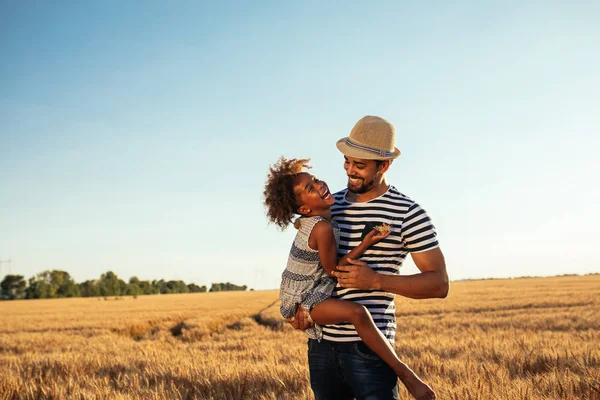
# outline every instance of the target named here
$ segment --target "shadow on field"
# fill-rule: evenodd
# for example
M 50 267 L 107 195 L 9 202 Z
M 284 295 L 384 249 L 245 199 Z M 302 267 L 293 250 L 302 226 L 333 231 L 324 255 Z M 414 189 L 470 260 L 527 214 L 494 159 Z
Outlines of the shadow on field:
M 276 300 L 263 309 L 252 315 L 237 315 L 235 319 L 228 317 L 207 319 L 195 316 L 176 319 L 172 318 L 164 320 L 151 320 L 112 330 L 114 332 L 131 338 L 137 341 L 144 340 L 164 340 L 170 337 L 186 342 L 199 342 L 210 336 L 228 331 L 240 331 L 254 328 L 258 325 L 274 331 L 282 331 L 288 323 L 281 316 L 277 306 L 280 300 Z
M 269 394 L 277 398 L 293 398 L 295 393 L 299 394 L 305 391 L 306 383 L 299 379 L 294 379 L 290 377 L 277 377 L 261 376 L 248 373 L 241 373 L 237 376 L 223 376 L 216 379 L 204 379 L 197 377 L 178 376 L 172 373 L 162 373 L 158 374 L 150 374 L 147 378 L 149 389 L 158 388 L 168 388 L 178 391 L 182 399 L 225 399 L 223 400 L 256 398 Z
M 178 337 L 182 336 L 182 333 L 184 329 L 188 328 L 185 323 L 184 321 L 183 321 L 179 323 L 170 328 L 170 331 L 173 337 Z
M 277 307 L 273 307 L 279 304 L 279 300 L 276 300 L 270 304 L 262 310 L 255 314 L 250 317 L 259 325 L 270 329 L 275 331 L 279 331 L 283 330 L 287 323 L 281 316 Z
M 253 315 L 252 318 L 256 323 L 260 325 L 268 328 L 275 331 L 281 331 L 287 322 L 280 317 L 279 318 L 268 316 L 266 316 L 261 313 Z

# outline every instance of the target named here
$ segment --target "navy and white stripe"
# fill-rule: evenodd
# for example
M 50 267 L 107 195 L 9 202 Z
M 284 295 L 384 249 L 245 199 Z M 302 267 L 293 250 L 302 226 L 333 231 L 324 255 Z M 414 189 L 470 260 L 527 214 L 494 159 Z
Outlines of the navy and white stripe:
M 359 259 L 367 263 L 375 270 L 384 274 L 399 274 L 401 266 L 409 252 L 421 252 L 438 247 L 435 229 L 428 215 L 419 205 L 390 185 L 389 190 L 383 195 L 368 202 L 360 203 L 351 203 L 346 200 L 347 188 L 333 195 L 336 201 L 332 209 L 332 219 L 337 222 L 340 229 L 340 239 L 338 249 L 339 258 L 361 243 L 361 236 L 367 223 L 390 224 L 392 232 L 386 239 L 368 248 Z M 375 322 L 390 342 L 394 342 L 396 326 L 394 298 L 394 294 L 376 290 L 345 289 L 337 285 L 331 297 L 362 303 L 370 312 Z M 323 330 L 323 339 L 339 342 L 348 342 L 361 340 L 353 325 L 346 323 L 325 326 Z

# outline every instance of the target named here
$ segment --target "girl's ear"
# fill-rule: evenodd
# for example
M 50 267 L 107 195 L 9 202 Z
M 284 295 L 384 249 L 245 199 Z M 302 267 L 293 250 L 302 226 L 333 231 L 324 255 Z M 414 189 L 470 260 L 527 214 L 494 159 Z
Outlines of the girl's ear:
M 312 211 L 309 208 L 303 205 L 298 208 L 297 211 L 300 215 L 306 215 L 310 213 Z

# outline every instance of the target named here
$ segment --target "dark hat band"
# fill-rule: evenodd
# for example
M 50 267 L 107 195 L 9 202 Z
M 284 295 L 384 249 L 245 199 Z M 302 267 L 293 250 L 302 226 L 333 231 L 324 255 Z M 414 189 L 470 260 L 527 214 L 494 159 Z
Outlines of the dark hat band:
M 395 155 L 395 152 L 371 147 L 358 144 L 353 142 L 348 138 L 345 143 L 350 147 L 362 150 L 378 155 L 382 157 L 391 157 Z

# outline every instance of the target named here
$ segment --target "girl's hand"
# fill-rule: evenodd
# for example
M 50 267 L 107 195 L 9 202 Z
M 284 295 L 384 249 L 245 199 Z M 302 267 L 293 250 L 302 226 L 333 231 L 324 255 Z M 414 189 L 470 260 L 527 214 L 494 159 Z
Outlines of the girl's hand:
M 381 232 L 376 229 L 374 229 L 368 233 L 363 240 L 363 242 L 369 246 L 370 246 L 386 238 L 391 234 L 391 230 L 385 231 L 386 232 Z
M 298 304 L 298 308 L 295 316 L 287 319 L 287 320 L 295 329 L 300 330 L 305 330 L 315 325 L 308 320 L 308 312 L 305 310 Z

